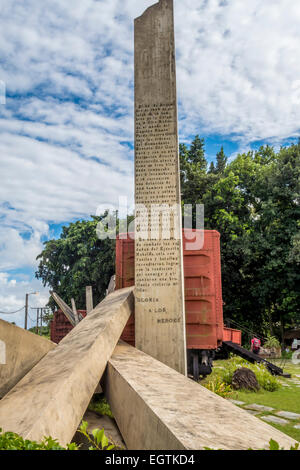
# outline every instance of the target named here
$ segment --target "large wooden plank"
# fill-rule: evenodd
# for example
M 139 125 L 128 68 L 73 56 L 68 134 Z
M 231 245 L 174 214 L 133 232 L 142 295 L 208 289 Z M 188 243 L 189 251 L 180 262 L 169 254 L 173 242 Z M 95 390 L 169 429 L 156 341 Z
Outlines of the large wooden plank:
M 288 449 L 296 442 L 284 434 L 243 410 L 146 354 L 120 341 L 109 361 L 104 383 L 105 392 L 112 409 L 113 413 L 128 449 L 151 450 L 170 450 L 187 449 L 198 450 L 208 447 L 214 449 L 259 449 L 268 448 L 268 443 L 271 438 L 278 442 L 281 447 Z
M 86 286 L 86 314 L 89 314 L 93 309 L 93 297 L 92 286 Z
M 0 320 L 0 336 L 5 354 L 3 353 L 3 359 L 0 363 L 0 399 L 21 380 L 47 353 L 56 346 L 56 344 L 42 337 L 14 325 L 3 320 Z
M 51 436 L 64 445 L 70 442 L 84 413 L 87 408 L 94 391 L 105 369 L 107 362 L 111 355 L 134 307 L 133 288 L 127 288 L 113 293 L 108 296 L 83 320 L 19 382 L 0 402 L 0 426 L 6 431 L 17 432 L 25 438 L 32 439 L 39 441 L 45 436 Z
M 57 304 L 61 309 L 70 323 L 74 326 L 76 325 L 76 321 L 72 310 L 60 297 L 57 293 L 50 291 L 50 293 L 53 298 Z
M 178 146 L 174 30 L 173 7 L 173 0 L 160 0 L 135 21 L 135 199 L 136 207 L 135 278 L 136 292 L 135 335 L 137 347 L 182 373 L 186 375 L 186 354 L 185 321 L 183 291 L 183 259 L 182 252 L 179 165 Z M 142 216 L 148 225 L 145 229 L 148 239 L 141 238 Z M 143 205 L 147 210 L 147 215 L 141 211 L 138 205 Z M 159 214 L 158 205 L 163 211 Z M 170 231 L 168 225 L 167 219 L 170 223 Z

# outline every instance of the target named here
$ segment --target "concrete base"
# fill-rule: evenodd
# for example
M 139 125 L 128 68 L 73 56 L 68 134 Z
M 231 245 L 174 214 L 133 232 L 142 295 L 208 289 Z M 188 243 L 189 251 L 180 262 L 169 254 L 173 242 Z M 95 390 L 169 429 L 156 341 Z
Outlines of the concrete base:
M 107 371 L 103 385 L 114 416 L 128 449 L 143 450 L 174 450 L 185 449 L 200 450 L 206 447 L 214 449 L 263 449 L 268 447 L 271 438 L 278 442 L 281 447 L 288 449 L 295 444 L 294 440 L 224 399 L 216 395 L 200 385 L 151 357 L 125 343 L 119 343 L 108 363 Z
M 51 436 L 64 445 L 71 441 L 94 392 L 105 369 L 106 365 L 133 310 L 134 306 L 133 287 L 114 292 L 107 297 L 83 320 L 19 382 L 0 402 L 0 426 L 5 431 L 12 431 L 21 435 L 25 438 L 39 441 L 45 436 Z
M 56 344 L 42 337 L 25 330 L 3 320 L 0 320 L 0 339 L 4 345 L 3 360 L 0 364 L 0 399 L 21 380 L 47 353 L 56 346 Z

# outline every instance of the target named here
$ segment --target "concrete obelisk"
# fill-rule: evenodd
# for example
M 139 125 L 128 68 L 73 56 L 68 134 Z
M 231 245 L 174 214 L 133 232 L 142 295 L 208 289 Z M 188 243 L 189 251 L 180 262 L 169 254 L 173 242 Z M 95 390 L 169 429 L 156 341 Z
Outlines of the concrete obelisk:
M 143 15 L 135 20 L 135 192 L 136 214 L 135 249 L 135 307 L 136 347 L 178 371 L 186 375 L 186 345 L 183 278 L 183 262 L 181 232 L 180 187 L 178 145 L 175 56 L 173 0 L 161 0 L 146 10 Z M 145 206 L 148 215 L 141 209 L 139 205 Z M 170 221 L 170 228 L 168 237 L 168 217 Z M 170 208 L 176 208 L 173 212 L 168 212 Z M 148 239 L 144 239 L 147 232 Z

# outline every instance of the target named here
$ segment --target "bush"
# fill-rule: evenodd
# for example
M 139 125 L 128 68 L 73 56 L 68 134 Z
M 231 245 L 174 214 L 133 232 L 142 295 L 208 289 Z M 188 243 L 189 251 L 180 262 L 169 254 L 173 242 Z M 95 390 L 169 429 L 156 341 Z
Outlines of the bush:
M 206 388 L 211 391 L 224 398 L 228 398 L 232 395 L 233 391 L 231 385 L 227 385 L 224 381 L 222 381 L 220 377 L 215 377 L 215 378 L 207 383 L 203 384 L 205 388 Z
M 8 432 L 2 433 L 2 429 L 0 427 L 0 450 L 78 450 L 78 446 L 74 443 L 69 444 L 66 448 L 62 447 L 58 442 L 50 437 L 45 437 L 41 443 L 35 441 L 25 440 L 17 434 L 12 432 Z
M 221 377 L 224 382 L 228 385 L 232 385 L 232 381 L 233 375 L 236 369 L 240 367 L 247 367 L 248 363 L 248 362 L 242 359 L 235 356 L 228 360 L 224 368 L 221 373 Z
M 293 351 L 288 351 L 284 350 L 282 353 L 282 359 L 287 359 L 285 360 L 292 359 L 293 353 Z
M 92 436 L 89 434 L 88 429 L 88 424 L 86 421 L 82 421 L 82 423 L 79 429 L 79 432 L 85 436 L 88 441 L 91 445 L 88 450 L 110 450 L 115 449 L 116 446 L 111 442 L 109 442 L 109 441 L 105 434 L 104 429 L 100 430 L 101 429 L 94 429 L 92 432 Z
M 105 397 L 100 398 L 100 399 L 96 396 L 94 396 L 89 405 L 88 409 L 99 413 L 102 415 L 106 415 L 110 417 L 110 418 L 114 418 L 110 407 Z
M 56 439 L 50 437 L 46 437 L 39 443 L 35 441 L 25 440 L 18 434 L 11 432 L 3 432 L 0 427 L 0 450 L 79 450 L 81 447 L 74 443 L 69 444 L 65 447 L 61 446 Z M 104 430 L 94 429 L 91 436 L 87 431 L 88 423 L 83 421 L 78 431 L 86 437 L 91 445 L 90 444 L 89 450 L 111 450 L 115 448 L 114 443 L 110 442 L 106 436 Z
M 277 378 L 271 374 L 269 372 L 263 364 L 256 364 L 251 368 L 255 373 L 259 384 L 264 390 L 272 392 L 277 390 L 280 388 L 280 384 Z
M 270 336 L 267 337 L 267 341 L 263 344 L 263 348 L 268 349 L 280 349 L 281 347 L 280 343 L 276 337 L 268 335 Z
M 227 363 L 221 373 L 220 377 L 223 382 L 228 385 L 231 385 L 234 372 L 238 368 L 243 367 L 251 369 L 255 373 L 258 382 L 261 388 L 268 391 L 275 391 L 280 388 L 280 383 L 277 378 L 270 374 L 269 372 L 263 364 L 251 364 L 245 360 L 241 358 L 236 357 L 227 361 Z

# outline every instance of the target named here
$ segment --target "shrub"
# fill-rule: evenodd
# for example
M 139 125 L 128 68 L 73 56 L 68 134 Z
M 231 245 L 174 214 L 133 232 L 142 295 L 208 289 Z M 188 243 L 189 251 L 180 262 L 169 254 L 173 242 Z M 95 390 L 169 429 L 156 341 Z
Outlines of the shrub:
M 235 356 L 228 361 L 227 362 L 224 369 L 223 369 L 221 373 L 221 377 L 225 384 L 230 385 L 232 384 L 232 381 L 233 375 L 236 369 L 240 367 L 247 367 L 248 363 L 243 359 Z
M 110 407 L 107 401 L 104 397 L 99 399 L 96 397 L 94 398 L 93 398 L 89 405 L 88 409 L 99 413 L 102 415 L 106 415 L 110 417 L 111 418 L 113 418 L 113 415 Z
M 261 388 L 268 391 L 275 391 L 280 388 L 280 383 L 277 378 L 270 374 L 269 372 L 263 364 L 251 364 L 245 360 L 241 358 L 236 357 L 227 361 L 227 363 L 224 368 L 221 372 L 220 376 L 222 381 L 227 385 L 231 385 L 234 372 L 238 368 L 243 367 L 251 369 L 255 373 L 258 382 Z
M 0 427 L 0 450 L 78 450 L 79 447 L 74 443 L 68 444 L 66 448 L 62 446 L 54 439 L 50 437 L 45 437 L 41 443 L 34 441 L 29 440 L 25 440 L 17 434 L 12 432 L 6 432 L 2 433 L 2 429 Z
M 82 423 L 78 431 L 85 436 L 88 441 L 89 441 L 91 445 L 88 450 L 111 450 L 115 448 L 115 445 L 111 442 L 109 442 L 109 441 L 105 434 L 104 429 L 100 430 L 101 429 L 94 429 L 92 432 L 92 436 L 89 434 L 88 429 L 88 424 L 86 421 L 82 421 Z
M 292 359 L 293 353 L 293 351 L 288 351 L 284 350 L 283 352 L 282 350 L 282 359 L 287 359 L 285 360 Z
M 74 443 L 69 444 L 65 447 L 61 446 L 56 439 L 50 437 L 46 437 L 39 443 L 35 441 L 28 440 L 24 440 L 22 436 L 12 432 L 3 432 L 0 427 L 0 450 L 79 450 L 81 447 Z M 111 450 L 115 448 L 115 446 L 106 436 L 104 430 L 94 429 L 91 436 L 87 431 L 88 423 L 83 421 L 78 431 L 87 438 L 91 445 L 88 450 Z
M 280 343 L 276 337 L 268 335 L 267 340 L 264 344 L 263 347 L 266 349 L 277 349 L 281 348 L 281 347 Z
M 255 373 L 259 384 L 264 390 L 272 392 L 277 390 L 280 388 L 280 384 L 277 378 L 270 373 L 269 372 L 263 364 L 257 364 L 251 367 L 251 368 Z
M 231 386 L 226 384 L 224 381 L 222 381 L 220 377 L 215 377 L 214 379 L 205 384 L 204 383 L 204 387 L 220 396 L 224 398 L 228 398 L 232 395 L 233 391 Z

